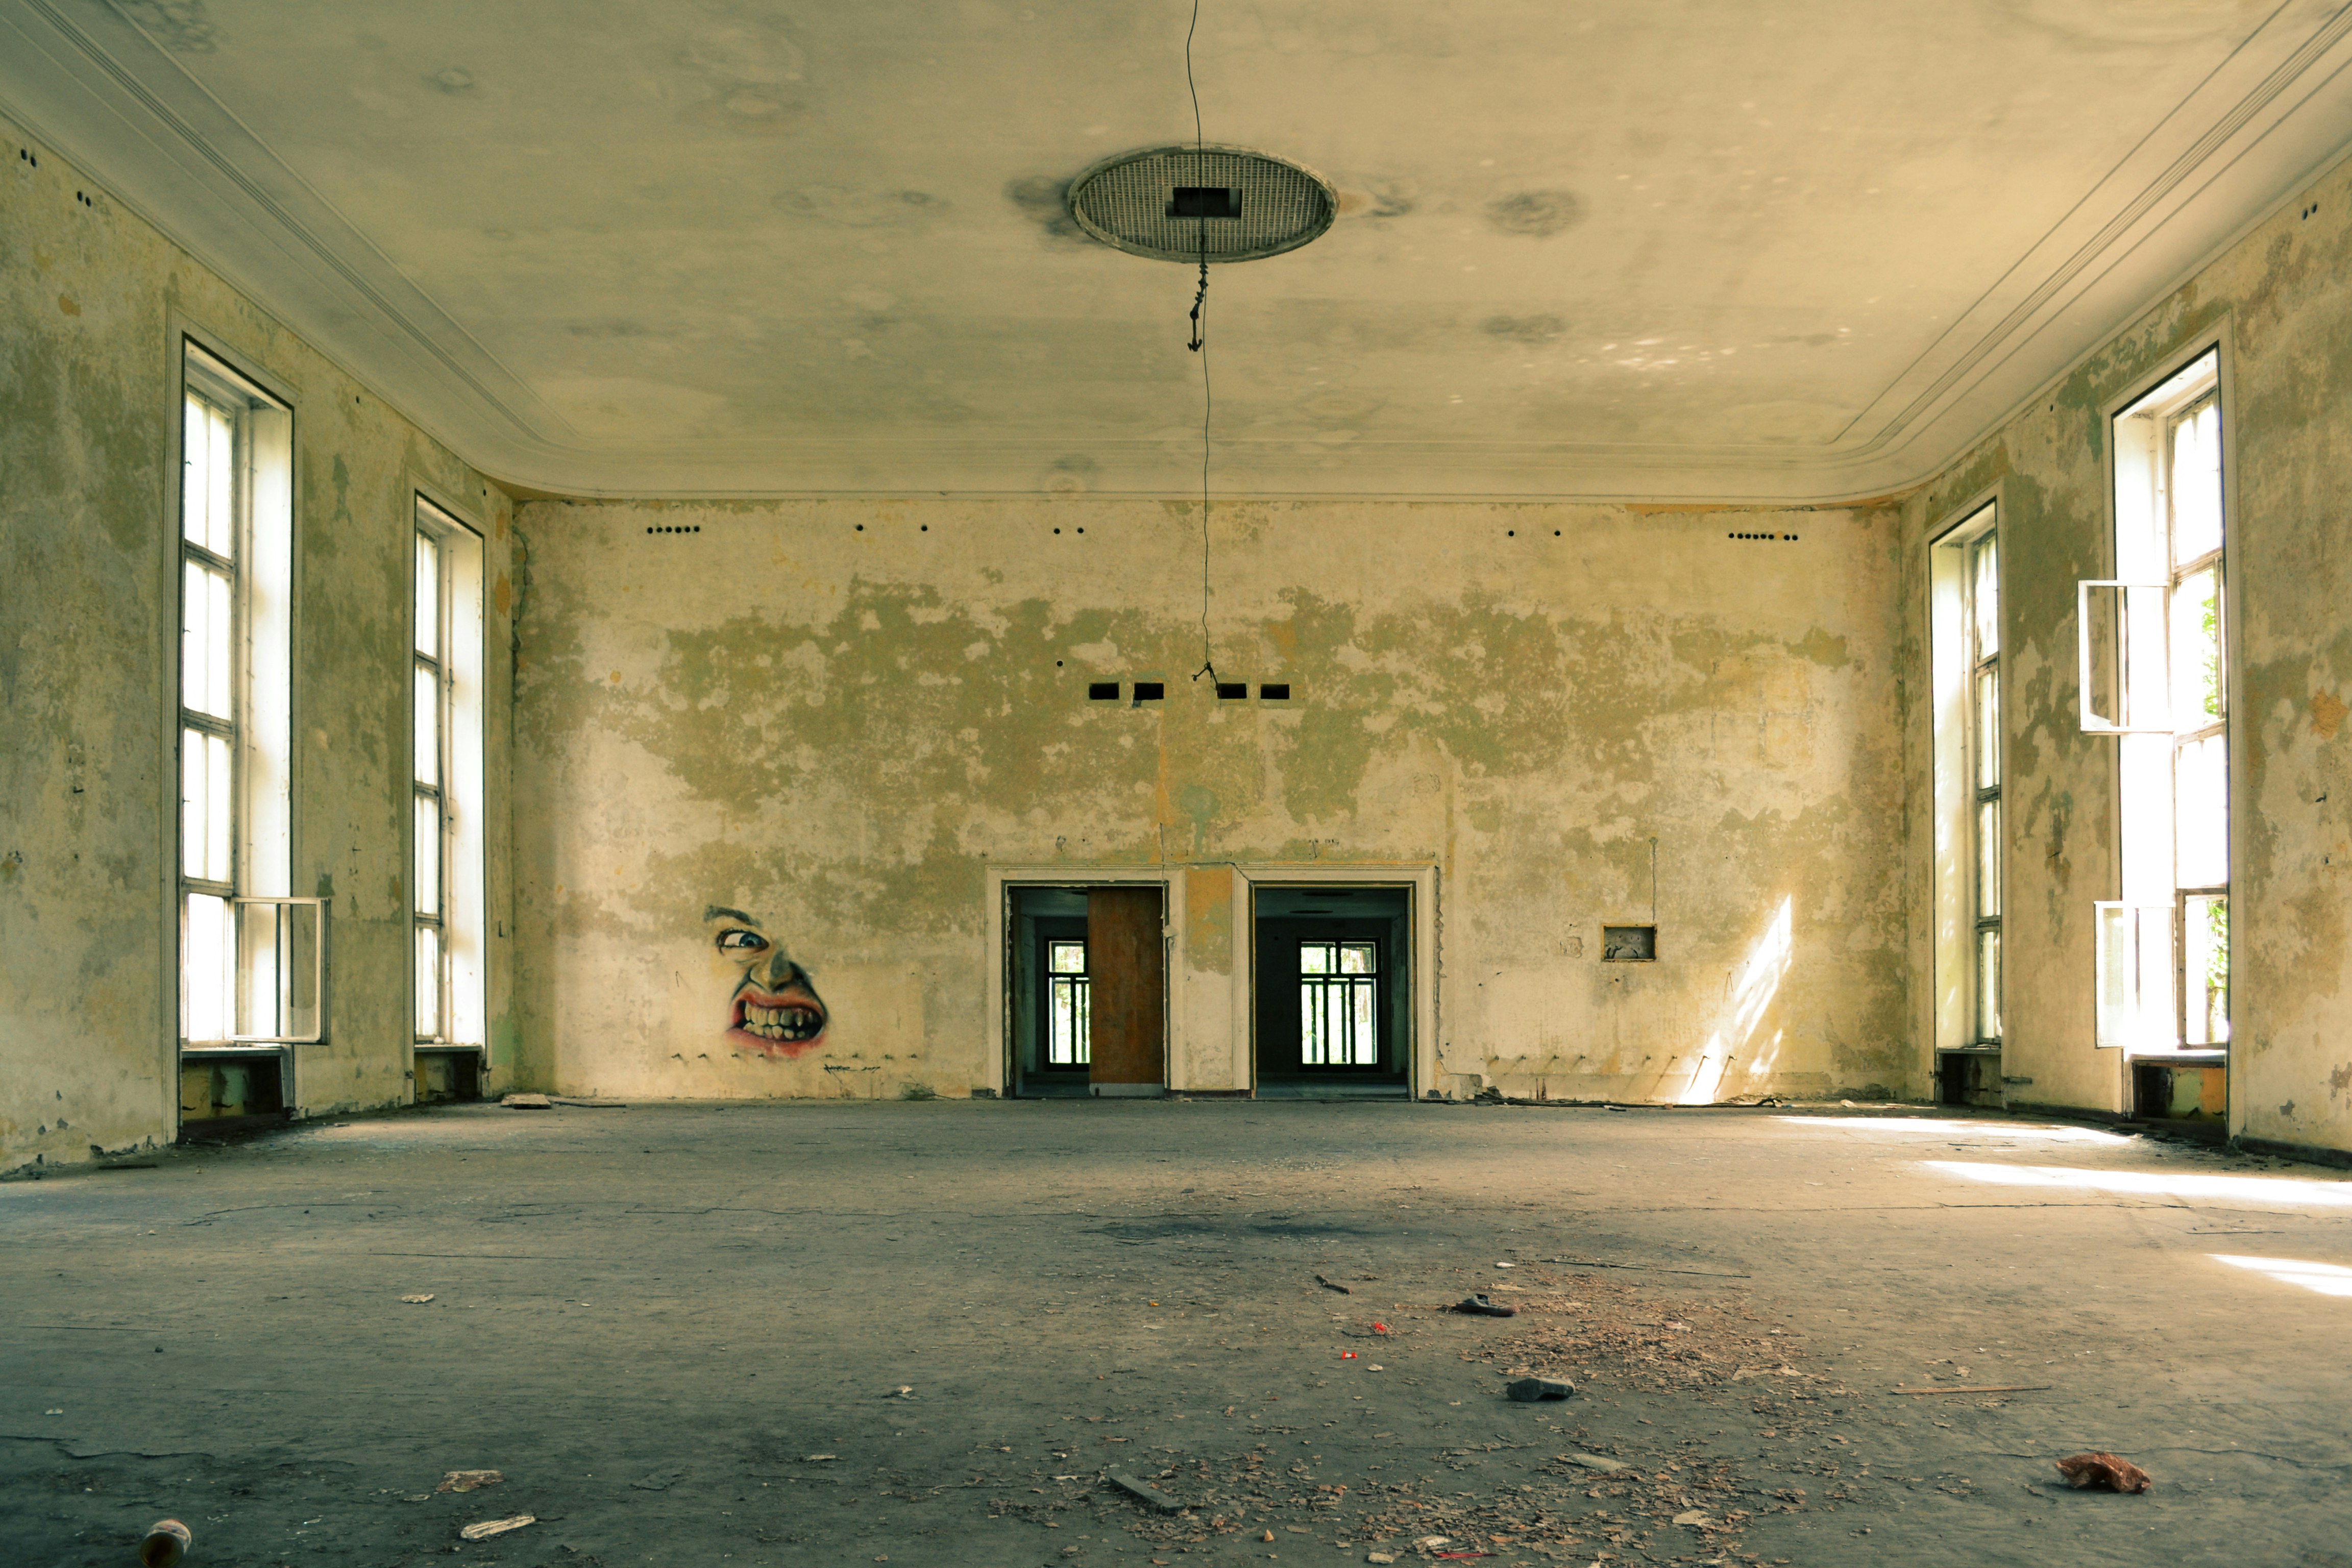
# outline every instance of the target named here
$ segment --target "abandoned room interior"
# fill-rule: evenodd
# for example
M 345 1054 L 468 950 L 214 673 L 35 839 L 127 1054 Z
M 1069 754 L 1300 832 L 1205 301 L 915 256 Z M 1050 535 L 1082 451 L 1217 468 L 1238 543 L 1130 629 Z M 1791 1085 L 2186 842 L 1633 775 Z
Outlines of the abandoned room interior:
M 2339 1492 L 2352 1467 L 2352 5 L 2338 0 L 1008 0 L 341 6 L 267 0 L 0 0 L 0 1559 L 26 1563 L 970 1564 L 2352 1563 Z

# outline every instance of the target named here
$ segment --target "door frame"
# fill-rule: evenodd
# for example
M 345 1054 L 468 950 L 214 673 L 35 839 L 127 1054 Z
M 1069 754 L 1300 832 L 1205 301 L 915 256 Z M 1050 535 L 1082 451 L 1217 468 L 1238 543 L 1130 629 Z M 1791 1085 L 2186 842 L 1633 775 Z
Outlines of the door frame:
M 1234 1037 L 1238 1056 L 1236 1079 L 1256 1094 L 1256 972 L 1255 891 L 1258 887 L 1366 885 L 1406 888 L 1408 895 L 1406 971 L 1413 992 L 1408 1016 L 1408 1096 L 1415 1100 L 1439 1086 L 1438 869 L 1434 864 L 1348 864 L 1309 863 L 1235 863 L 1233 927 L 1237 983 L 1234 987 Z
M 1013 891 L 1021 886 L 1083 889 L 1097 886 L 1157 886 L 1162 894 L 1162 952 L 1166 977 L 1163 1016 L 1164 1088 L 1181 1092 L 1179 1047 L 1185 1009 L 1179 967 L 1182 957 L 1176 936 L 1184 927 L 1182 868 L 1174 866 L 1081 867 L 1048 865 L 990 865 L 986 869 L 988 959 L 983 966 L 988 981 L 985 1016 L 994 1020 L 998 1049 L 986 1055 L 994 1079 L 984 1086 L 999 1096 L 1006 1095 L 1016 1078 L 1012 975 Z

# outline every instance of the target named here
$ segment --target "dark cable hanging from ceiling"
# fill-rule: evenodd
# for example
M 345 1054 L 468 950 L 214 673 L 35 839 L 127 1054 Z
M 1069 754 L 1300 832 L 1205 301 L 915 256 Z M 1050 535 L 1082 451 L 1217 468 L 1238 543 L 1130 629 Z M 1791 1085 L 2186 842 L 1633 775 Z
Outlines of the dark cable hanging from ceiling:
M 1192 330 L 1187 347 L 1202 357 L 1203 395 L 1201 528 L 1202 533 L 1202 579 L 1200 623 L 1204 654 L 1204 664 L 1192 678 L 1195 683 L 1205 674 L 1214 682 L 1213 646 L 1209 619 L 1211 595 L 1210 476 L 1213 402 L 1207 342 L 1208 243 L 1206 206 L 1197 219 L 1199 279 L 1191 314 Z M 1195 187 L 1208 184 L 1202 117 L 1193 67 L 1192 50 L 1199 17 L 1199 0 L 1193 0 L 1185 44 L 1187 86 L 1195 119 Z

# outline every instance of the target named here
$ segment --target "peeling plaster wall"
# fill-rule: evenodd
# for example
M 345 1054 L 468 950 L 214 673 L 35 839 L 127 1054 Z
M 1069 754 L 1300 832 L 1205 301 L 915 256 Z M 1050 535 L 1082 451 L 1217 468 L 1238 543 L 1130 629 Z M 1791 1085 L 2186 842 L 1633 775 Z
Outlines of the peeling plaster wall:
M 1912 906 L 1927 909 L 1932 854 L 1926 590 L 1929 539 L 1995 486 L 2002 505 L 2005 793 L 2010 816 L 2005 906 L 2005 1071 L 2012 1100 L 2112 1111 L 2128 1109 L 2121 1053 L 2093 1047 L 2091 901 L 2117 895 L 2115 743 L 2078 731 L 2075 581 L 2108 575 L 2114 532 L 2106 464 L 2107 415 L 2221 335 L 2238 689 L 2233 726 L 2232 1047 L 2229 1118 L 2233 1133 L 2352 1151 L 2352 792 L 2345 779 L 2352 733 L 2341 721 L 2352 699 L 2352 165 L 2339 163 L 2008 422 L 1904 506 L 1904 695 Z M 1912 1027 L 1925 1063 L 1932 1039 L 1929 932 L 1914 932 Z
M 1292 703 L 1223 702 L 1187 678 L 1202 664 L 1200 517 L 1193 504 L 1076 500 L 716 504 L 528 503 L 520 524 L 533 544 L 515 720 L 526 1072 L 562 1091 L 680 1096 L 963 1094 L 1001 1082 L 1002 1026 L 983 1005 L 993 952 L 984 879 L 991 864 L 1167 865 L 1175 888 L 1176 1073 L 1185 1088 L 1237 1088 L 1233 863 L 1412 863 L 1438 868 L 1442 1088 L 1493 1083 L 1514 1094 L 1673 1100 L 1927 1087 L 1906 1033 L 1900 755 L 1893 661 L 1899 614 L 1894 510 L 1758 512 L 1508 504 L 1220 503 L 1213 513 L 1215 658 L 1225 678 L 1292 682 Z M 701 921 L 714 903 L 751 913 L 809 973 L 831 1016 L 823 1045 L 791 1058 L 727 1043 L 729 974 Z M 1654 837 L 1660 963 L 1601 963 L 1601 924 L 1649 919 Z M 1164 704 L 1089 702 L 1089 680 L 1164 679 Z
M 502 785 L 509 765 L 513 543 L 508 499 L 21 129 L 0 118 L 7 170 L 0 178 L 0 694 L 8 725 L 0 770 L 0 1172 L 168 1140 L 176 1126 L 176 492 L 168 453 L 180 406 L 171 346 L 191 331 L 292 399 L 296 444 L 296 712 L 294 893 L 332 895 L 330 1037 L 299 1049 L 293 1091 L 308 1114 L 406 1101 L 410 1022 L 406 858 L 411 499 L 419 483 L 433 486 L 486 530 L 489 582 L 490 1020 L 501 1073 L 511 1059 L 510 897 Z

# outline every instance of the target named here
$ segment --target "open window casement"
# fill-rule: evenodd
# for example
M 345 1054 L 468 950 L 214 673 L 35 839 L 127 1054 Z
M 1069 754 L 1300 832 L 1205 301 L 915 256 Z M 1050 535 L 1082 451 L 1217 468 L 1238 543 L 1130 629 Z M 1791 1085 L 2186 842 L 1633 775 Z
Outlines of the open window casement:
M 2078 687 L 2081 731 L 2094 734 L 2171 734 L 2174 729 L 2168 638 L 2172 592 L 2169 584 L 2107 580 L 2078 581 Z
M 2176 1013 L 2173 992 L 2175 970 L 2175 906 L 2103 900 L 2095 902 L 2095 1045 L 2102 1048 L 2122 1048 L 2134 1054 L 2169 1049 L 2175 1044 Z
M 316 898 L 239 897 L 234 900 L 237 949 L 235 984 L 236 1030 L 231 1037 L 237 1044 L 310 1044 L 321 1039 L 327 942 L 328 900 Z
M 319 1042 L 323 1036 L 327 900 L 258 896 L 215 896 L 198 893 L 186 899 L 184 974 L 184 1043 L 197 1049 Z

